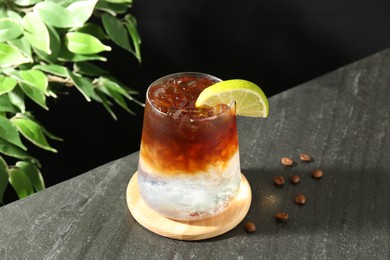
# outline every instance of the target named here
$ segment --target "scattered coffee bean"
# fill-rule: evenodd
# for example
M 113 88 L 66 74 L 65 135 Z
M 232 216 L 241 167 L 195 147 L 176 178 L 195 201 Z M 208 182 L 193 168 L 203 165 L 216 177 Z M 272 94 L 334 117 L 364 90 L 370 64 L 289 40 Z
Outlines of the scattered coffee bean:
M 304 162 L 310 162 L 311 160 L 311 156 L 309 154 L 303 153 L 301 154 L 300 155 L 300 160 Z
M 300 176 L 296 175 L 292 175 L 290 178 L 290 183 L 295 184 L 296 184 L 300 183 L 301 179 L 300 180 Z
M 284 166 L 289 167 L 293 165 L 293 160 L 290 158 L 286 157 L 282 157 L 281 160 L 281 164 Z
M 314 179 L 321 179 L 323 176 L 323 171 L 319 169 L 315 170 L 314 170 L 311 175 Z
M 298 205 L 305 205 L 306 203 L 306 197 L 302 194 L 298 194 L 300 195 L 296 195 L 294 199 L 294 202 Z
M 275 216 L 276 220 L 277 220 L 281 222 L 286 222 L 288 219 L 288 213 L 284 212 L 278 212 L 278 214 L 277 212 Z
M 282 186 L 283 185 L 285 181 L 283 176 L 275 176 L 274 179 L 274 184 L 278 186 Z
M 280 224 L 286 222 L 288 219 L 288 213 L 284 212 L 278 212 L 275 214 L 275 218 Z M 307 201 L 305 195 L 299 194 L 294 197 L 294 203 L 300 206 L 306 205 Z M 293 159 L 286 157 L 282 157 L 280 160 L 281 164 L 286 167 L 290 167 L 294 165 Z M 313 160 L 310 154 L 304 153 L 299 154 L 299 160 L 303 162 L 312 162 Z M 317 179 L 321 179 L 323 176 L 323 170 L 317 169 L 311 172 L 312 178 Z M 278 186 L 283 186 L 285 181 L 283 176 L 274 176 L 274 184 Z M 291 175 L 289 179 L 291 184 L 297 184 L 301 182 L 301 177 L 298 175 Z M 245 227 L 246 232 L 254 232 L 255 228 L 253 223 L 248 222 Z
M 249 221 L 250 222 L 246 222 L 245 225 L 245 231 L 249 233 L 251 233 L 255 232 L 256 228 L 255 224 L 254 223 Z

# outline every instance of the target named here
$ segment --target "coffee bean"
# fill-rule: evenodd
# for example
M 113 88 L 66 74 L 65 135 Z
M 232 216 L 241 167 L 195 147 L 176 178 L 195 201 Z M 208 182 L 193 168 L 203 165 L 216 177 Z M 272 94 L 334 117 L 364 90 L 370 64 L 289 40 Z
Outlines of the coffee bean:
M 300 155 L 300 160 L 304 162 L 310 162 L 311 160 L 311 156 L 309 154 L 303 153 L 301 154 Z
M 323 171 L 319 169 L 315 170 L 314 170 L 311 175 L 314 179 L 321 179 L 323 176 Z
M 286 222 L 288 219 L 288 213 L 284 212 L 278 212 L 278 214 L 277 212 L 275 216 L 276 220 L 277 220 L 281 222 Z
M 293 175 L 290 177 L 290 181 L 292 184 L 296 184 L 300 183 L 300 179 L 301 180 L 299 176 L 297 175 Z
M 254 223 L 249 221 L 245 223 L 245 227 L 244 227 L 246 232 L 251 233 L 255 232 L 256 231 L 256 227 Z
M 282 157 L 281 159 L 281 163 L 283 166 L 290 167 L 293 165 L 293 160 L 290 158 L 286 157 Z
M 278 186 L 282 186 L 283 185 L 285 181 L 283 176 L 275 176 L 274 179 L 274 184 Z
M 306 197 L 302 194 L 298 194 L 300 195 L 296 195 L 294 199 L 294 202 L 298 205 L 305 205 L 306 203 Z

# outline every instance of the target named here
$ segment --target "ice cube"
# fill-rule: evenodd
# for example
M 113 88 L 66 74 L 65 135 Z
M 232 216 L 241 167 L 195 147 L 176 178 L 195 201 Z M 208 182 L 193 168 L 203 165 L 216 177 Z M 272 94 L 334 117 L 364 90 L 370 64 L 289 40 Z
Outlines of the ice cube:
M 212 111 L 215 116 L 220 114 L 227 110 L 228 108 L 229 107 L 225 104 L 217 104 L 217 105 L 213 107 Z
M 173 99 L 172 102 L 175 107 L 179 108 L 183 108 L 187 106 L 188 104 L 188 99 L 184 94 L 180 93 L 178 94 L 173 95 Z
M 179 109 L 175 107 L 170 107 L 167 113 L 170 116 L 174 119 L 176 120 L 181 119 L 183 118 L 185 113 L 186 113 L 184 109 Z
M 160 98 L 160 95 L 165 93 L 165 89 L 163 88 L 158 88 L 155 92 L 154 90 L 153 97 L 158 98 Z
M 202 107 L 198 109 L 199 113 L 199 118 L 206 118 L 212 116 L 213 116 L 213 108 L 208 106 L 206 107 Z

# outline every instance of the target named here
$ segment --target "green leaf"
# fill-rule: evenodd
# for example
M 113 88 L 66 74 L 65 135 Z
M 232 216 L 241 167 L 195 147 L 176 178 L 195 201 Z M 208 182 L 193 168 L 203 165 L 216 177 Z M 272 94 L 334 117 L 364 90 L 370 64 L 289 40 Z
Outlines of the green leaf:
M 129 3 L 129 4 L 133 2 L 132 0 L 104 0 L 107 2 L 120 4 L 121 3 Z
M 123 89 L 124 89 L 127 94 L 130 95 L 134 95 L 132 94 L 136 95 L 140 93 L 139 92 L 135 90 L 128 87 L 124 84 L 119 81 L 114 77 L 110 75 L 107 75 L 103 77 L 105 78 L 116 83 L 118 85 Z
M 12 19 L 16 21 L 20 24 L 22 20 L 22 17 L 16 12 L 12 10 L 8 9 L 6 12 L 6 15 L 7 17 Z
M 13 90 L 15 87 L 17 83 L 17 81 L 15 79 L 1 75 L 0 76 L 0 95 L 1 95 L 8 92 Z
M 9 182 L 12 186 L 16 192 L 19 198 L 24 198 L 34 193 L 33 187 L 30 180 L 24 171 L 20 169 L 16 168 L 12 168 L 8 170 L 9 174 Z
M 62 77 L 66 78 L 67 76 L 68 78 L 68 72 L 66 67 L 60 65 L 54 64 L 48 64 L 44 65 L 37 65 L 32 68 L 34 69 L 46 72 L 47 73 Z
M 128 30 L 130 36 L 132 40 L 134 49 L 134 54 L 140 63 L 141 61 L 141 52 L 140 50 L 141 40 L 138 33 L 135 20 L 133 16 L 129 14 L 125 16 L 125 24 Z
M 100 40 L 106 40 L 110 38 L 105 34 L 105 33 L 101 26 L 98 25 L 93 23 L 87 23 L 82 26 L 75 31 L 79 32 L 89 34 L 99 39 Z
M 23 31 L 22 27 L 19 24 L 16 20 L 8 18 L 0 18 L 0 42 L 2 42 L 14 39 L 22 35 Z
M 46 110 L 48 110 L 48 108 L 46 105 L 46 97 L 44 93 L 45 92 L 38 88 L 22 82 L 20 82 L 19 85 L 25 94 L 36 103 Z
M 115 121 L 116 119 L 117 121 L 117 117 L 113 111 L 112 112 L 111 105 L 112 105 L 105 95 L 101 91 L 97 91 L 97 95 L 99 96 L 104 107 L 109 113 Z
M 119 46 L 130 52 L 132 51 L 128 35 L 123 23 L 117 18 L 105 12 L 102 16 L 102 22 L 105 30 L 112 40 L 114 42 Z
M 28 84 L 31 86 L 37 88 L 43 92 L 43 94 L 46 90 L 48 85 L 48 80 L 45 74 L 41 71 L 33 69 L 29 70 L 20 71 L 19 74 L 20 78 L 24 81 L 22 82 Z
M 134 102 L 142 106 L 144 105 L 144 104 L 135 99 L 131 96 L 129 96 L 135 94 L 133 95 L 139 94 L 138 91 L 132 89 L 123 84 L 119 81 L 111 76 L 107 75 L 107 76 L 99 78 L 99 85 L 102 84 L 105 86 L 107 86 L 113 90 L 119 92 L 129 100 Z
M 106 88 L 116 92 L 120 93 L 121 95 L 128 96 L 128 95 L 124 89 L 117 83 L 105 77 L 99 77 L 99 85 L 105 86 Z
M 0 112 L 7 112 L 16 113 L 17 111 L 10 101 L 9 96 L 7 95 L 0 95 Z
M 44 134 L 49 138 L 53 140 L 60 141 L 64 141 L 64 139 L 55 135 L 54 134 L 50 132 L 45 128 L 41 125 L 40 125 Z
M 66 7 L 70 4 L 76 1 L 74 0 L 45 0 L 48 2 L 53 2 L 62 6 Z M 79 1 L 81 0 L 77 0 Z
M 66 28 L 82 26 L 78 21 L 74 19 L 71 12 L 64 7 L 59 4 L 52 2 L 45 1 L 38 3 L 34 6 L 34 12 L 37 12 L 44 22 L 52 26 L 60 28 Z
M 49 54 L 45 52 L 41 51 L 37 49 L 34 49 L 35 53 L 42 59 L 48 62 L 49 63 L 57 63 L 58 61 L 57 59 L 59 55 L 60 51 L 62 45 L 61 44 L 60 37 L 57 32 L 56 29 L 51 26 L 48 25 L 47 28 L 49 33 L 50 43 L 50 47 L 51 53 Z
M 121 14 L 126 13 L 129 7 L 129 4 L 122 4 L 110 3 L 106 1 L 98 1 L 98 2 L 95 7 L 95 9 L 109 13 L 112 15 Z
M 26 118 L 33 121 L 37 124 L 39 125 L 43 132 L 45 136 L 49 137 L 50 139 L 59 141 L 63 141 L 63 139 L 55 135 L 49 131 L 43 126 L 35 119 L 33 117 L 30 113 L 22 113 L 24 114 L 19 113 L 18 112 L 17 117 L 24 118 Z
M 48 80 L 45 74 L 38 70 L 30 69 L 32 70 L 28 70 L 20 71 L 18 75 L 19 79 L 19 85 L 25 94 L 44 109 L 48 110 L 48 107 L 46 105 L 46 98 L 45 94 L 48 84 Z
M 104 51 L 110 51 L 112 47 L 104 45 L 100 40 L 93 36 L 88 34 L 77 32 L 70 32 L 66 34 L 65 39 L 65 43 L 69 51 L 70 51 L 77 54 L 93 54 L 98 53 Z
M 9 179 L 8 170 L 8 166 L 7 164 L 1 156 L 0 157 L 0 203 L 4 203 L 3 198 L 4 198 L 4 194 L 8 184 L 8 177 Z
M 28 177 L 35 190 L 36 191 L 40 191 L 44 189 L 45 189 L 45 184 L 41 173 L 37 167 L 37 166 L 29 162 L 23 161 L 18 161 L 15 166 L 19 169 L 23 171 Z
M 120 106 L 130 114 L 132 115 L 136 115 L 135 114 L 128 106 L 125 99 L 121 94 L 110 89 L 108 89 L 109 97 L 110 95 L 119 106 Z
M 24 56 L 23 55 L 17 48 L 10 46 L 9 45 L 4 43 L 0 43 L 0 68 L 10 67 L 11 66 L 16 66 L 25 63 L 29 62 L 29 59 Z
M 8 156 L 20 159 L 25 159 L 34 161 L 38 163 L 39 164 L 37 160 L 26 152 L 14 145 L 0 138 L 0 153 L 2 153 Z
M 11 122 L 8 118 L 1 116 L 0 117 L 0 138 L 12 144 L 13 144 L 26 151 L 27 149 L 23 144 L 21 141 L 20 136 L 17 130 L 17 129 Z
M 60 52 L 59 55 L 58 60 L 66 62 L 76 62 L 89 61 L 96 60 L 100 61 L 104 61 L 108 60 L 104 57 L 99 55 L 94 54 L 88 55 L 77 54 L 70 52 L 66 47 L 62 47 Z
M 13 117 L 12 121 L 19 131 L 24 137 L 30 141 L 35 145 L 43 149 L 53 152 L 57 153 L 57 150 L 51 147 L 48 143 L 39 124 L 29 119 L 25 118 L 17 117 Z
M 22 25 L 24 29 L 24 34 L 27 39 L 32 46 L 48 54 L 51 54 L 50 43 L 50 39 L 49 32 L 46 26 L 40 17 L 40 16 L 33 12 L 28 12 L 23 18 Z
M 93 12 L 95 6 L 97 2 L 97 0 L 86 0 L 82 1 L 77 1 L 71 4 L 66 8 L 70 13 L 73 18 L 77 23 L 81 25 L 85 23 L 91 16 Z
M 15 68 L 11 67 L 9 68 L 5 68 L 1 70 L 2 74 L 6 75 L 15 79 L 19 78 L 18 77 L 18 72 Z
M 21 112 L 25 112 L 25 111 L 24 92 L 18 87 L 16 87 L 12 92 L 8 92 L 8 96 L 10 101 L 14 106 L 18 107 Z
M 128 95 L 125 90 L 120 87 L 117 83 L 103 77 L 99 77 L 99 89 L 107 95 L 113 98 L 115 102 L 119 105 L 129 113 L 133 115 L 135 114 L 134 112 L 130 110 L 124 98 L 125 97 L 129 99 L 129 100 L 133 100 L 133 98 Z
M 95 93 L 93 84 L 87 78 L 81 77 L 77 75 L 71 71 L 68 71 L 70 77 L 74 83 L 76 87 L 83 95 L 87 101 L 91 101 L 91 98 L 95 100 L 99 99 L 98 98 Z
M 59 35 L 56 29 L 51 26 L 47 26 L 49 34 L 50 40 L 50 46 L 51 52 L 52 50 L 51 57 L 54 59 L 56 59 L 60 51 L 61 47 L 61 40 Z
M 105 70 L 90 62 L 76 62 L 78 63 L 74 63 L 74 71 L 80 74 L 91 76 L 98 76 L 109 73 Z
M 32 5 L 41 1 L 43 0 L 17 0 L 13 1 L 16 2 L 14 3 L 20 6 L 32 6 Z
M 25 56 L 31 61 L 29 62 L 33 62 L 32 54 L 31 50 L 31 46 L 28 40 L 24 35 L 23 37 L 21 37 L 7 42 L 10 44 L 10 45 L 20 50 L 24 56 Z

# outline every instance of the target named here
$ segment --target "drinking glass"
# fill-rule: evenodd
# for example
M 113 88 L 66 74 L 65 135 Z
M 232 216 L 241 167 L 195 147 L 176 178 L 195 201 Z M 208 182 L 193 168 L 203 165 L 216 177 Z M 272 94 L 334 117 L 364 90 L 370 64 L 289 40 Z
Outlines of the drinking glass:
M 235 103 L 218 105 L 214 107 L 195 108 L 195 102 L 200 92 L 205 88 L 221 80 L 216 77 L 203 73 L 189 72 L 183 72 L 165 76 L 152 83 L 147 90 L 138 169 L 138 186 L 141 197 L 150 208 L 161 215 L 174 220 L 188 221 L 208 218 L 221 213 L 227 208 L 239 189 L 241 177 L 236 119 Z

